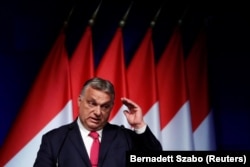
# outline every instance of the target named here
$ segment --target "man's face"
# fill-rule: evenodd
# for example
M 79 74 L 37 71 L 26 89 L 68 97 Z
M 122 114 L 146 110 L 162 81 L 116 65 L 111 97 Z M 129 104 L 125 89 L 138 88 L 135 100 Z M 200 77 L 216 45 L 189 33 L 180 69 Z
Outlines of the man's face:
M 107 122 L 111 111 L 113 106 L 113 104 L 110 95 L 106 93 L 99 90 L 94 89 L 90 87 L 87 87 L 85 91 L 84 95 L 79 96 L 78 100 L 79 112 L 79 116 L 81 121 L 85 128 L 91 131 L 95 130 L 99 130 L 103 128 Z

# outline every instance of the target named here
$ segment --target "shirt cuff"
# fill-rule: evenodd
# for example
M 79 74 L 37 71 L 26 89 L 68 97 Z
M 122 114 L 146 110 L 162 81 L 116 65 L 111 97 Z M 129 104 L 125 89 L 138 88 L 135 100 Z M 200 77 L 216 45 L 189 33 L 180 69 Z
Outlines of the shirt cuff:
M 145 132 L 146 130 L 147 125 L 144 125 L 144 126 L 138 129 L 134 129 L 134 130 L 137 134 L 141 134 Z

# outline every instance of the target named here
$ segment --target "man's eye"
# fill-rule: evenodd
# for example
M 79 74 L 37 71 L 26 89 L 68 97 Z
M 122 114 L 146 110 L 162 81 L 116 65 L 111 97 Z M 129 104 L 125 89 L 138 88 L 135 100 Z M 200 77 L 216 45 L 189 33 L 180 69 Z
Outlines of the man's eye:
M 101 107 L 105 110 L 109 109 L 110 107 L 110 105 L 104 105 Z
M 96 106 L 96 103 L 92 101 L 88 101 L 89 106 Z

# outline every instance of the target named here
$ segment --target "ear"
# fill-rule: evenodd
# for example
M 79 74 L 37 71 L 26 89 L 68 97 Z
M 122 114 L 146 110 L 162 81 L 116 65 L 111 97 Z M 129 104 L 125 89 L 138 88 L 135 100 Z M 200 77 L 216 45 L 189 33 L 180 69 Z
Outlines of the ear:
M 77 104 L 78 102 L 78 106 L 79 108 L 82 101 L 82 96 L 80 94 L 78 97 Z

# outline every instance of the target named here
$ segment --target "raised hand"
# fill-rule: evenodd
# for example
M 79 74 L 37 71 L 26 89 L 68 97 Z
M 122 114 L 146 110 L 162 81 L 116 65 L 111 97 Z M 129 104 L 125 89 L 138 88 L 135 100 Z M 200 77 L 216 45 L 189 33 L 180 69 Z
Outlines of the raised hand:
M 142 111 L 139 105 L 138 105 L 134 102 L 131 100 L 127 98 L 123 97 L 124 98 L 121 98 L 122 103 L 126 106 L 127 106 L 128 110 L 124 110 L 124 113 L 130 126 L 136 129 L 142 128 L 142 127 L 146 125 L 143 119 Z

